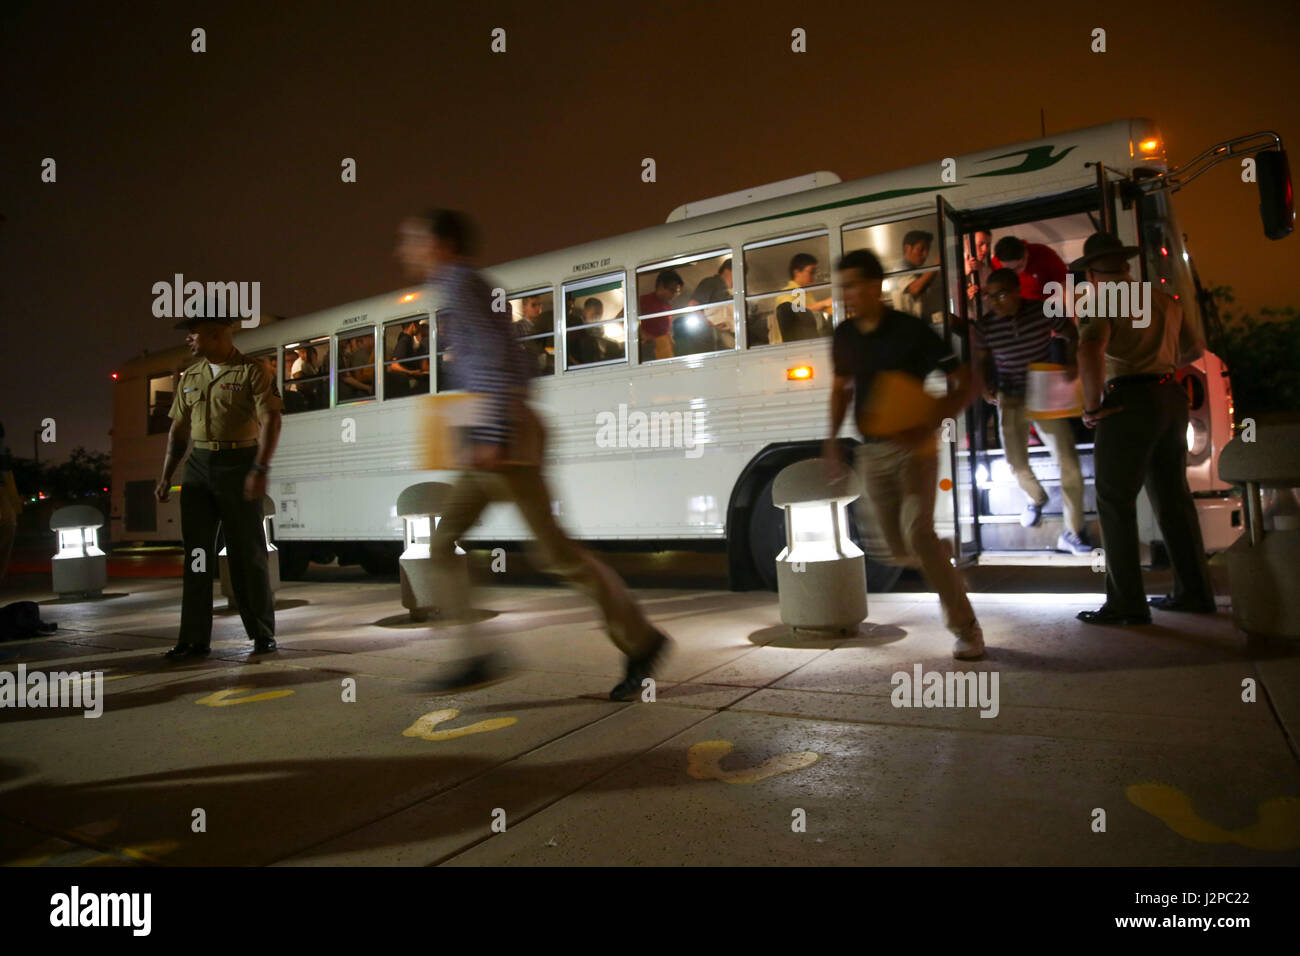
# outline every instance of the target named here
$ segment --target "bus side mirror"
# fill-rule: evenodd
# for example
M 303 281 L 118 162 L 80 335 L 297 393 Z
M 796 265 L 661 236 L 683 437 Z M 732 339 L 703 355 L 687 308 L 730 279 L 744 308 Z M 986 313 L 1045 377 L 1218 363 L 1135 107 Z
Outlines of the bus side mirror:
M 1274 240 L 1283 238 L 1292 232 L 1295 219 L 1293 187 L 1285 150 L 1267 150 L 1256 154 L 1256 171 L 1260 200 L 1260 213 L 1265 233 L 1268 238 Z

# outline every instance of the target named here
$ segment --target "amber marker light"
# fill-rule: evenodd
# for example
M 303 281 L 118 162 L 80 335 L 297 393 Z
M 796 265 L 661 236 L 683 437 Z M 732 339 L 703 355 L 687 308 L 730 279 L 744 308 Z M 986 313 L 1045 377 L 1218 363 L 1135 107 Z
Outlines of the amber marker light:
M 400 300 L 401 303 L 406 303 L 410 302 L 414 300 L 418 297 L 418 293 L 410 293 L 403 296 Z
M 1141 141 L 1139 144 L 1139 151 L 1145 154 L 1155 153 L 1159 147 L 1159 141 L 1153 138 Z
M 808 380 L 813 377 L 813 370 L 811 366 L 798 366 L 787 370 L 787 380 L 793 381 Z

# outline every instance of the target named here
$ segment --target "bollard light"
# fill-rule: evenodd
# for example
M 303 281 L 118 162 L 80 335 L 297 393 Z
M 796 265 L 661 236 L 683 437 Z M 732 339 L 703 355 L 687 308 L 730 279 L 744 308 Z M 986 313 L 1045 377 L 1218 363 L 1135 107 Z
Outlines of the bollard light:
M 1244 486 L 1245 532 L 1224 552 L 1229 572 L 1233 615 L 1237 626 L 1250 635 L 1300 639 L 1300 588 L 1296 587 L 1296 568 L 1300 566 L 1300 522 L 1297 518 L 1292 489 L 1300 487 L 1300 423 L 1260 426 L 1252 443 L 1234 437 L 1221 452 L 1218 468 L 1221 479 Z M 1266 510 L 1265 496 L 1271 499 Z
M 58 509 L 51 515 L 50 526 L 57 534 L 58 550 L 52 560 L 53 591 L 61 597 L 82 596 L 99 596 L 106 582 L 106 555 L 98 546 L 98 530 L 104 523 L 102 514 L 90 506 L 76 505 Z
M 430 612 L 437 613 L 445 602 L 440 598 L 452 588 L 464 593 L 469 589 L 468 560 L 465 551 L 455 544 L 447 566 L 443 567 L 431 556 L 430 545 L 432 531 L 437 527 L 450 485 L 438 482 L 424 482 L 409 486 L 399 494 L 395 511 L 404 523 L 404 549 L 399 559 L 402 605 L 407 608 L 412 621 L 425 621 Z
M 279 590 L 281 583 L 278 548 L 272 543 L 271 520 L 277 511 L 272 497 L 264 495 L 262 501 L 263 516 L 262 521 L 264 539 L 267 552 L 268 574 L 272 596 Z M 238 610 L 237 600 L 230 578 L 226 548 L 223 535 L 223 545 L 218 554 L 220 591 L 227 599 L 229 609 Z
M 795 463 L 779 473 L 773 484 L 773 504 L 784 509 L 787 545 L 776 558 L 781 621 L 797 630 L 854 632 L 867 615 L 865 554 L 849 537 L 848 505 L 860 496 L 852 471 L 833 485 L 826 481 L 826 463 L 820 458 Z

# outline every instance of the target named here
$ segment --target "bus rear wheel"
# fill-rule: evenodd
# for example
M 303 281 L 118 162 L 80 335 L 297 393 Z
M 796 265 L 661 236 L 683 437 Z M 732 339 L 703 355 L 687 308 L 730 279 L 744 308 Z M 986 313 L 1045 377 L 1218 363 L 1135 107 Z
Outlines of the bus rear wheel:
M 771 498 L 775 478 L 774 474 L 765 483 L 754 503 L 749 520 L 749 535 L 750 555 L 756 571 L 767 589 L 777 591 L 776 557 L 785 546 L 786 535 L 784 509 L 775 507 Z M 902 574 L 903 568 L 874 561 L 868 556 L 865 561 L 868 593 L 884 593 L 893 589 Z M 861 543 L 852 506 L 850 510 L 850 537 L 857 545 Z

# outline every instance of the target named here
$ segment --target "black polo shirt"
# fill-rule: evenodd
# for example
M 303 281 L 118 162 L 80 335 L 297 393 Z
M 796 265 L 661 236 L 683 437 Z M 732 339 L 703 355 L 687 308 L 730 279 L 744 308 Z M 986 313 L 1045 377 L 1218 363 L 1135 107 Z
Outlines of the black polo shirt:
M 846 320 L 836 328 L 832 342 L 832 356 L 834 372 L 837 376 L 854 378 L 855 421 L 859 421 L 875 375 L 883 371 L 900 371 L 923 381 L 936 367 L 949 374 L 960 366 L 960 360 L 925 321 L 890 308 L 882 307 L 881 319 L 875 329 L 868 333 L 860 332 L 854 319 Z

